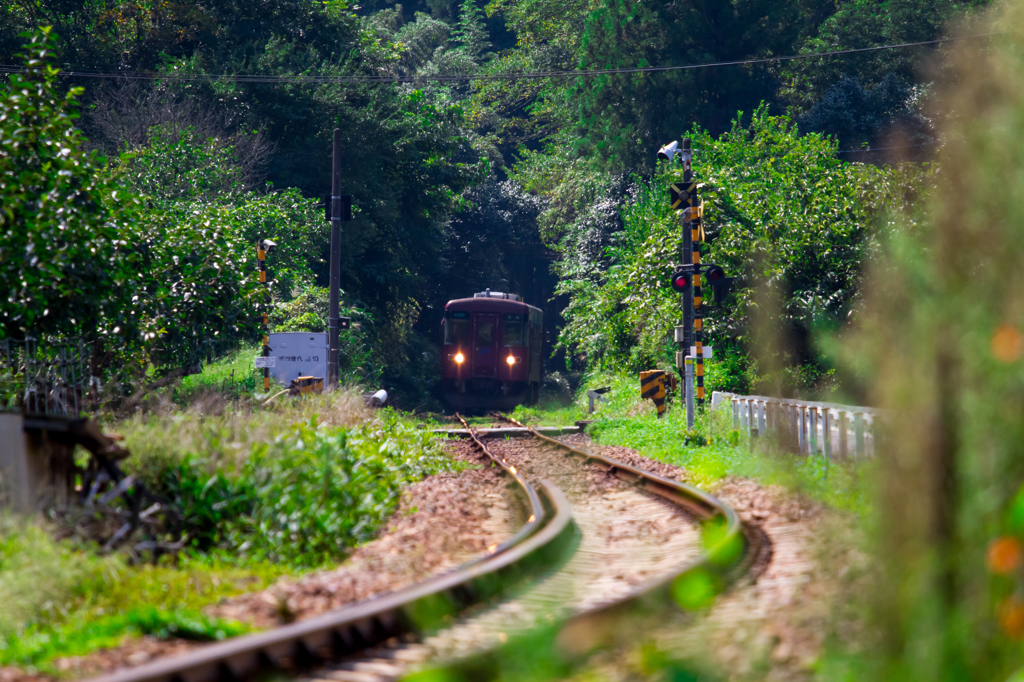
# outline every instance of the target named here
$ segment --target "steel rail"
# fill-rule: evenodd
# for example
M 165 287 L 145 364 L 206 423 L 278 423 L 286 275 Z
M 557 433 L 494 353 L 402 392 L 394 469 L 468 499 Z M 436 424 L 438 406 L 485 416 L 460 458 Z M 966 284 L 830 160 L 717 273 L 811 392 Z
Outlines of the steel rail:
M 473 441 L 478 447 L 490 460 L 518 483 L 526 495 L 529 503 L 531 514 L 525 524 L 516 533 L 503 543 L 499 545 L 495 551 L 504 551 L 532 534 L 543 521 L 545 511 L 534 487 L 517 472 L 514 466 L 509 465 L 505 460 L 492 454 L 477 436 L 460 414 L 456 413 L 455 415 L 463 425 Z
M 273 669 L 306 669 L 385 642 L 393 637 L 422 632 L 443 623 L 468 606 L 496 596 L 507 585 L 514 583 L 559 559 L 574 535 L 571 506 L 559 488 L 547 480 L 540 482 L 540 494 L 511 467 L 496 461 L 514 479 L 529 502 L 531 517 L 516 534 L 483 556 L 469 561 L 451 570 L 400 590 L 354 604 L 309 620 L 203 647 L 192 652 L 132 668 L 123 669 L 95 678 L 96 682 L 241 682 Z
M 641 613 L 657 613 L 667 604 L 678 603 L 673 587 L 685 576 L 702 571 L 721 577 L 741 566 L 745 560 L 753 555 L 751 539 L 744 534 L 743 524 L 732 507 L 704 491 L 632 466 L 614 459 L 579 449 L 539 433 L 511 417 L 496 414 L 500 418 L 532 431 L 536 437 L 645 490 L 686 508 L 705 519 L 722 518 L 726 524 L 719 540 L 698 557 L 670 573 L 651 578 L 616 600 L 584 610 L 567 618 L 561 625 L 557 640 L 560 649 L 570 655 L 580 655 L 614 640 L 623 623 L 623 618 Z
M 537 438 L 564 450 L 588 463 L 596 465 L 624 480 L 634 483 L 639 487 L 688 509 L 705 518 L 721 515 L 727 523 L 726 534 L 723 541 L 741 534 L 741 522 L 735 511 L 728 505 L 704 491 L 677 481 L 669 479 L 608 457 L 576 448 L 556 439 L 544 435 L 532 428 L 506 415 L 496 414 L 494 416 L 528 430 Z

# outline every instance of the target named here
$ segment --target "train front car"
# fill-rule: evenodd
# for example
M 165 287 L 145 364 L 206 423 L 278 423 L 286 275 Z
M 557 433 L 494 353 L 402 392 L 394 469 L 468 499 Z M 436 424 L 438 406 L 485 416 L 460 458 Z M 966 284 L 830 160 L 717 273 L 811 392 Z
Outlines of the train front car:
M 537 308 L 524 303 L 519 295 L 487 291 L 470 297 L 447 302 L 443 323 L 442 371 L 446 400 L 456 409 L 467 410 L 510 409 L 521 403 L 533 404 L 538 398 L 543 363 L 542 346 L 543 312 Z

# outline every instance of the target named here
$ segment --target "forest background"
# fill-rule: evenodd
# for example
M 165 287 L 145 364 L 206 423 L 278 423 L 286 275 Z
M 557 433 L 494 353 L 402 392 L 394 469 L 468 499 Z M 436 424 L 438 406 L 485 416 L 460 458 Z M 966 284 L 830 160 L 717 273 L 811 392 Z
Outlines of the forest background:
M 944 44 L 836 56 L 655 73 L 434 82 L 435 75 L 498 76 L 526 72 L 701 64 L 935 40 L 984 2 L 889 0 L 715 3 L 602 0 L 385 1 L 297 0 L 178 2 L 18 0 L 0 5 L 0 63 L 10 66 L 0 116 L 5 145 L 0 286 L 7 291 L 0 336 L 79 335 L 93 345 L 93 370 L 118 376 L 122 387 L 173 375 L 259 338 L 260 292 L 255 280 L 255 240 L 269 237 L 281 246 L 269 259 L 278 329 L 323 330 L 329 249 L 321 199 L 330 188 L 331 130 L 344 131 L 343 188 L 354 197 L 355 220 L 344 227 L 341 270 L 345 304 L 357 324 L 346 355 L 348 372 L 397 390 L 405 407 L 437 406 L 438 326 L 445 301 L 485 289 L 514 291 L 545 309 L 552 368 L 575 373 L 669 365 L 678 300 L 666 285 L 681 238 L 667 201 L 666 185 L 678 172 L 654 156 L 668 140 L 693 137 L 711 259 L 738 277 L 730 302 L 711 313 L 707 324 L 720 361 L 710 376 L 712 387 L 815 395 L 836 387 L 835 369 L 814 338 L 846 324 L 860 303 L 860 272 L 888 226 L 885 216 L 911 201 L 927 178 L 938 142 L 935 121 L 925 116 Z M 748 321 L 767 294 L 788 342 L 783 357 L 752 361 Z M 413 77 L 413 82 L 299 82 L 305 77 Z

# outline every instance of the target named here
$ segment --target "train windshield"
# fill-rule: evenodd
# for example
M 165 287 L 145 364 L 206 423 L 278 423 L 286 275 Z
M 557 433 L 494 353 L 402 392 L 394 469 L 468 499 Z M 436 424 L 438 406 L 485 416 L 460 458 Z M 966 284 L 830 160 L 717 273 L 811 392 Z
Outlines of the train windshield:
M 468 312 L 462 311 L 454 311 L 449 313 L 446 319 L 445 330 L 445 345 L 468 346 L 471 335 L 471 321 Z
M 502 342 L 504 347 L 523 347 L 525 338 L 523 316 L 522 314 L 504 314 L 502 329 Z
M 494 329 L 495 323 L 490 320 L 486 320 L 478 319 L 477 326 L 477 338 L 476 342 L 479 347 L 488 347 L 493 344 L 494 336 Z

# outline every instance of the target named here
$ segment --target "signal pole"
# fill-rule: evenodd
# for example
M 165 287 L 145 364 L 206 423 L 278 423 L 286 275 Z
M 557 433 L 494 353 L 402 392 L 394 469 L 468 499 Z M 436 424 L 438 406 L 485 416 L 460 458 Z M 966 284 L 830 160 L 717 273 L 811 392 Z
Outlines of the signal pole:
M 679 212 L 680 223 L 683 233 L 683 239 L 681 260 L 684 265 L 693 261 L 693 244 L 691 223 L 690 199 L 692 179 L 692 142 L 688 137 L 682 140 L 682 148 L 679 152 L 684 172 L 682 185 L 678 188 L 677 203 L 683 207 Z M 683 313 L 682 325 L 675 327 L 675 340 L 677 344 L 676 365 L 680 376 L 686 377 L 686 358 L 689 353 L 693 324 L 693 287 L 689 286 L 681 293 Z M 684 390 L 688 405 L 692 400 L 692 383 L 684 382 Z M 697 280 L 690 279 L 692 284 Z
M 726 277 L 724 267 L 702 261 L 702 245 L 704 241 L 703 218 L 695 179 L 692 170 L 692 141 L 684 138 L 679 152 L 683 167 L 683 181 L 669 185 L 670 209 L 678 210 L 680 223 L 683 232 L 682 249 L 682 264 L 673 271 L 671 281 L 673 289 L 682 295 L 683 323 L 674 328 L 674 340 L 677 344 L 675 361 L 680 374 L 688 378 L 685 389 L 688 412 L 688 428 L 692 428 L 694 403 L 701 408 L 705 401 L 704 372 L 703 319 L 705 307 L 703 285 L 705 279 L 714 292 L 716 305 L 722 305 L 734 278 Z M 672 142 L 659 150 L 659 158 L 671 160 L 676 151 L 676 143 Z M 693 348 L 692 358 L 688 353 Z

